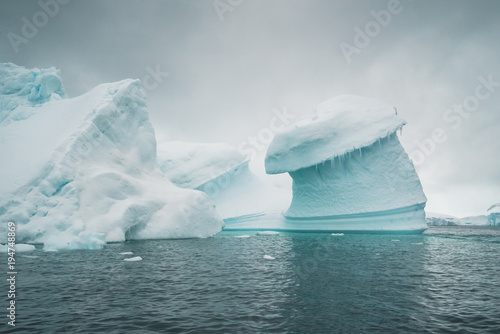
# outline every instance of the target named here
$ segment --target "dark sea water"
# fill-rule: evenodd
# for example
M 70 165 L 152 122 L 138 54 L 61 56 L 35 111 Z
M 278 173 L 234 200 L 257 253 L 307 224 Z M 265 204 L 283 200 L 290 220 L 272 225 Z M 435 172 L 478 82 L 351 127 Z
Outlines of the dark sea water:
M 131 242 L 108 245 L 104 250 L 92 251 L 31 252 L 17 254 L 17 312 L 15 333 L 500 333 L 500 227 L 433 227 L 423 235 L 345 235 L 286 233 L 259 236 L 252 232 L 224 232 L 213 238 L 198 240 L 174 240 Z M 118 253 L 130 251 L 144 259 L 138 262 L 124 262 L 124 258 L 132 256 Z M 2 312 L 7 313 L 6 280 L 2 278 L 4 291 Z M 10 332 L 4 314 L 0 332 Z M 2 268 L 6 268 L 6 256 L 2 254 Z M 251 234 L 251 238 L 235 238 L 243 234 Z M 264 259 L 264 255 L 273 256 L 274 260 Z

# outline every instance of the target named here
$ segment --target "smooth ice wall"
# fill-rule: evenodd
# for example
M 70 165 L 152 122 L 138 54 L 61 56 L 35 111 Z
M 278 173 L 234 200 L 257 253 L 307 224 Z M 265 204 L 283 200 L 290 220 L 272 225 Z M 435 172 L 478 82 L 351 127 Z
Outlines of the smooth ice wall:
M 395 132 L 372 145 L 314 166 L 304 168 L 290 173 L 293 180 L 293 197 L 291 205 L 285 215 L 292 217 L 316 217 L 382 211 L 406 207 L 412 205 L 425 203 L 426 199 L 420 181 L 412 163 L 400 143 Z

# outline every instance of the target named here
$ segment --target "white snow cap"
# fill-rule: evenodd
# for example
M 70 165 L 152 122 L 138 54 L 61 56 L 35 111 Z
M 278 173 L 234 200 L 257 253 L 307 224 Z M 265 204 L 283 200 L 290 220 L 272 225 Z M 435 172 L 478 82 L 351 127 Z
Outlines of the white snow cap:
M 193 189 L 227 172 L 240 165 L 248 160 L 245 156 L 235 149 L 228 145 L 223 143 L 211 143 L 207 144 L 201 143 L 175 142 L 165 142 L 158 145 L 157 149 L 158 153 L 158 162 L 161 170 L 168 179 L 176 185 L 180 187 Z
M 313 166 L 342 155 L 373 144 L 378 140 L 388 136 L 404 126 L 406 122 L 398 117 L 395 107 L 373 99 L 354 95 L 342 95 L 320 103 L 309 117 L 294 124 L 275 136 L 269 147 L 265 161 L 267 174 L 275 174 L 294 171 L 307 167 Z

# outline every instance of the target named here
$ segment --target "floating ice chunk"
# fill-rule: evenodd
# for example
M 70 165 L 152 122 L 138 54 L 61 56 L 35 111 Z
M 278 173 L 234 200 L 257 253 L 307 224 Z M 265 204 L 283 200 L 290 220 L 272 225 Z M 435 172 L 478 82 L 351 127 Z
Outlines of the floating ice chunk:
M 276 231 L 260 231 L 256 233 L 258 234 L 256 235 L 277 235 L 280 233 Z
M 119 254 L 124 255 L 133 255 L 133 252 L 122 252 Z
M 14 248 L 16 252 L 26 252 L 33 251 L 36 249 L 34 245 L 24 244 L 16 244 Z M 7 252 L 9 247 L 7 246 L 9 245 L 2 245 L 4 244 L 0 245 L 0 252 Z
M 127 258 L 122 261 L 132 262 L 139 261 L 140 261 L 143 259 L 139 256 L 135 256 L 137 257 Z
M 248 238 L 251 236 L 249 235 L 241 235 L 237 236 L 233 236 L 236 238 Z
M 413 245 L 423 245 L 423 242 L 418 242 L 420 243 L 410 243 Z
M 39 256 L 25 255 L 21 255 L 21 257 L 34 259 L 35 258 L 39 258 Z
M 276 258 L 269 255 L 264 255 L 264 257 L 263 258 L 267 260 L 275 260 Z
M 342 236 L 345 234 L 343 233 L 333 233 L 330 235 L 335 236 Z
M 390 241 L 394 242 L 399 242 L 401 240 L 394 239 Z

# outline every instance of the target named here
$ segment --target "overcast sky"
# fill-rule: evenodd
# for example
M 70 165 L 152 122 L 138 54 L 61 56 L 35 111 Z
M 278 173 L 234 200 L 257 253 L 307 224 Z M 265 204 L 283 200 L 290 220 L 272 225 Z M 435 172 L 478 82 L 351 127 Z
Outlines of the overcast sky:
M 200 142 L 225 142 L 234 146 L 247 145 L 249 136 L 258 136 L 264 128 L 268 129 L 277 109 L 300 117 L 322 101 L 343 93 L 362 95 L 382 100 L 397 107 L 400 116 L 408 121 L 401 138 L 402 144 L 415 161 L 428 201 L 427 210 L 460 216 L 484 214 L 490 205 L 500 200 L 500 1 L 419 1 L 401 0 L 399 5 L 390 1 L 238 0 L 197 1 L 193 0 L 164 1 L 158 0 L 73 0 L 57 8 L 47 7 L 52 17 L 40 13 L 43 9 L 38 1 L 18 0 L 0 0 L 0 61 L 31 67 L 56 67 L 60 69 L 67 92 L 72 97 L 82 94 L 100 83 L 137 77 L 148 82 L 148 103 L 153 124 L 161 139 Z M 23 26 L 34 21 L 40 26 L 33 35 L 23 35 Z M 22 44 L 12 42 L 12 33 L 25 39 Z M 157 70 L 161 72 L 156 82 L 149 72 Z M 465 104 L 460 113 L 452 107 Z M 426 144 L 425 151 L 417 143 Z

